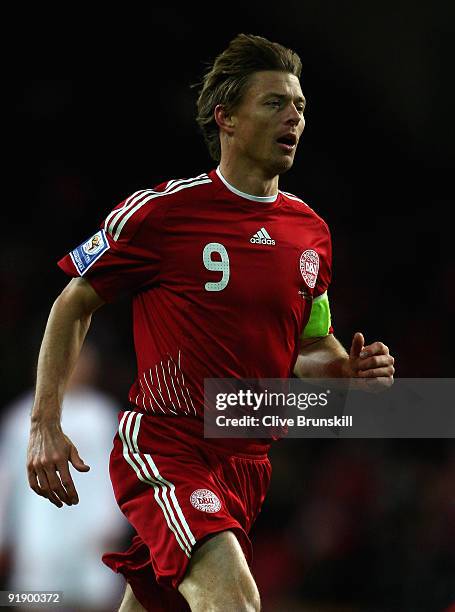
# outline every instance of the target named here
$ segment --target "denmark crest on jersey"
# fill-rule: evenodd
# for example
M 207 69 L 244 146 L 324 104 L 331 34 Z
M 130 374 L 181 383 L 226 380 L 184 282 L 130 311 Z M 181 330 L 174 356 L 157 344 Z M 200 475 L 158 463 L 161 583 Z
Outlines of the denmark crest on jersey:
M 300 260 L 300 270 L 303 278 L 306 283 L 310 288 L 314 288 L 316 283 L 317 278 L 319 269 L 319 256 L 317 252 L 311 249 L 309 249 L 304 251 L 301 255 Z

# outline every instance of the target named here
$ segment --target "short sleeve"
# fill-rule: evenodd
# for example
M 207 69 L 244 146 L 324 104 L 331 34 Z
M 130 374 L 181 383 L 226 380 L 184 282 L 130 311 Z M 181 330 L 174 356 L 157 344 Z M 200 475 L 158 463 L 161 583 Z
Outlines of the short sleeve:
M 314 290 L 313 297 L 315 299 L 327 292 L 332 276 L 332 245 L 330 232 L 327 224 L 323 221 L 324 234 L 319 247 L 319 268 L 316 283 Z
M 162 236 L 162 225 L 166 201 L 164 188 L 165 183 L 151 190 L 143 190 L 136 192 L 115 207 L 107 216 L 96 233 L 69 253 L 58 262 L 59 267 L 71 277 L 85 277 L 101 298 L 109 302 L 124 294 L 133 293 L 158 282 L 161 257 L 160 248 Z
M 328 226 L 323 222 L 324 233 L 318 246 L 319 266 L 316 282 L 314 289 L 312 306 L 310 316 L 301 336 L 303 339 L 328 336 L 333 330 L 329 301 L 327 292 L 331 281 L 332 273 L 332 248 L 330 232 Z

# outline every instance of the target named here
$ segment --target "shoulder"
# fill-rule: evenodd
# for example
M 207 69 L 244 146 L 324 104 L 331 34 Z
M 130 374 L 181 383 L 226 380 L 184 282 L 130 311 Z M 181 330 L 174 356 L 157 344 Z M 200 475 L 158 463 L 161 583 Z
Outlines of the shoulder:
M 190 189 L 194 189 L 202 185 L 210 184 L 212 180 L 207 173 L 203 173 L 195 177 L 189 178 L 172 179 L 162 183 L 154 188 L 153 192 L 162 196 L 169 195 Z
M 163 182 L 153 187 L 136 191 L 128 197 L 122 203 L 123 207 L 133 208 L 137 209 L 155 201 L 165 202 L 170 201 L 175 194 L 183 194 L 183 192 L 190 191 L 213 182 L 207 173 L 203 173 L 195 177 L 189 178 L 171 179 Z
M 303 200 L 297 196 L 291 193 L 280 190 L 278 191 L 284 199 L 286 203 L 294 212 L 310 217 L 320 226 L 322 230 L 330 236 L 330 231 L 328 225 L 324 219 L 311 207 Z
M 205 187 L 213 182 L 206 172 L 195 177 L 182 179 L 172 179 L 161 183 L 152 188 L 139 190 L 127 197 L 115 208 L 107 216 L 103 224 L 104 229 L 114 240 L 118 240 L 121 234 L 126 235 L 133 233 L 146 218 L 152 217 L 156 219 L 161 218 L 172 203 L 192 198 L 195 191 Z

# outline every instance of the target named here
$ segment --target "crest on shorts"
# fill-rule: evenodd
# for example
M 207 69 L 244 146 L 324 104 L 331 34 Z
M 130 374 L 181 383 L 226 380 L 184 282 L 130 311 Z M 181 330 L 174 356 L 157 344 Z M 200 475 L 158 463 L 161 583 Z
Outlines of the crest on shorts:
M 197 489 L 192 493 L 190 497 L 190 501 L 194 508 L 203 512 L 211 513 L 215 513 L 219 511 L 221 507 L 221 502 L 217 496 L 211 491 L 207 489 Z
M 300 270 L 303 278 L 305 282 L 310 288 L 314 288 L 316 283 L 317 278 L 319 269 L 319 256 L 317 252 L 311 249 L 309 249 L 304 251 L 301 255 L 300 260 Z

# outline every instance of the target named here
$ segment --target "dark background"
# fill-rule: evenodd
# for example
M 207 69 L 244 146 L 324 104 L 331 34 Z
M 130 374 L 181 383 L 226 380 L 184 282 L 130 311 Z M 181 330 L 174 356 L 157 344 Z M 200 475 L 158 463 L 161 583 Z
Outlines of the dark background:
M 334 262 L 330 300 L 336 335 L 348 349 L 355 330 L 364 332 L 367 342 L 383 340 L 396 358 L 396 377 L 452 377 L 455 362 L 450 336 L 455 270 L 452 248 L 455 84 L 453 79 L 455 12 L 454 3 L 346 3 L 313 1 L 270 6 L 153 8 L 150 14 L 132 10 L 95 17 L 89 13 L 54 14 L 55 26 L 43 29 L 44 15 L 28 15 L 28 28 L 10 51 L 14 57 L 3 77 L 6 87 L 3 137 L 6 167 L 1 248 L 2 392 L 5 406 L 33 383 L 33 370 L 48 311 L 67 280 L 55 265 L 61 256 L 94 233 L 107 212 L 130 193 L 168 179 L 194 176 L 213 167 L 194 120 L 196 91 L 189 86 L 199 81 L 206 66 L 238 32 L 259 34 L 297 50 L 303 62 L 302 89 L 307 99 L 306 126 L 293 169 L 281 179 L 280 187 L 301 197 L 327 221 L 332 231 Z M 449 585 L 453 579 L 455 534 L 454 451 L 451 440 L 327 441 L 282 441 L 273 452 L 275 471 L 271 493 L 256 527 L 257 575 L 269 610 L 310 610 L 333 604 L 335 610 L 443 610 L 455 596 Z M 97 312 L 90 337 L 102 348 L 106 374 L 101 385 L 123 403 L 134 374 L 129 305 L 126 300 Z

